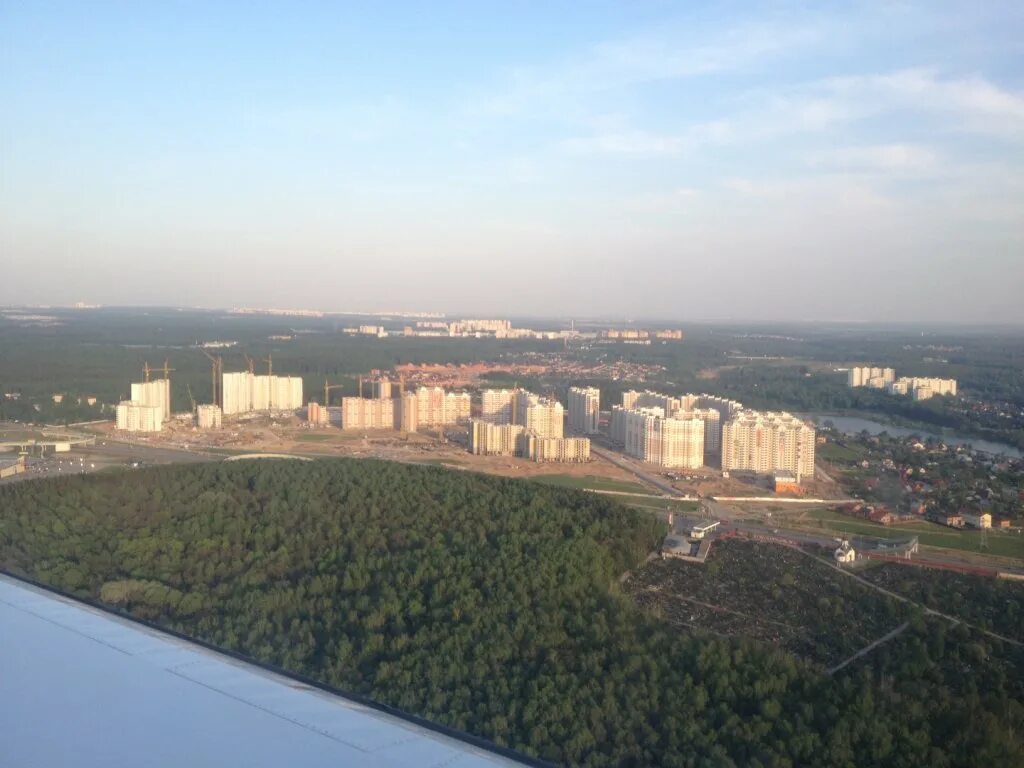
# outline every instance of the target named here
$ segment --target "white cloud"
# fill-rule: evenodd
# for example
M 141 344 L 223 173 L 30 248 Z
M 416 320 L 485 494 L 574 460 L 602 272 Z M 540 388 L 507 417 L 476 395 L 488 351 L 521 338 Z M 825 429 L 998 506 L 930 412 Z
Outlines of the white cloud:
M 948 130 L 1000 135 L 1009 138 L 1024 138 L 1024 94 L 1008 90 L 981 77 L 942 77 L 933 70 L 916 68 L 900 70 L 882 75 L 869 75 L 828 79 L 812 85 L 810 90 L 824 92 L 833 104 L 844 105 L 853 113 L 876 113 L 903 110 L 946 119 L 942 127 Z
M 895 143 L 891 144 L 841 147 L 834 150 L 811 153 L 808 158 L 813 166 L 844 170 L 904 173 L 923 172 L 934 170 L 938 165 L 938 155 L 928 147 L 912 144 Z
M 523 67 L 512 72 L 506 87 L 484 100 L 483 108 L 469 110 L 509 115 L 564 109 L 566 102 L 615 89 L 624 89 L 648 83 L 682 79 L 747 68 L 765 58 L 795 51 L 820 40 L 823 35 L 818 27 L 789 24 L 784 26 L 764 25 L 748 25 L 733 29 L 709 43 L 695 44 L 693 30 L 678 27 L 594 45 L 577 56 L 547 67 Z

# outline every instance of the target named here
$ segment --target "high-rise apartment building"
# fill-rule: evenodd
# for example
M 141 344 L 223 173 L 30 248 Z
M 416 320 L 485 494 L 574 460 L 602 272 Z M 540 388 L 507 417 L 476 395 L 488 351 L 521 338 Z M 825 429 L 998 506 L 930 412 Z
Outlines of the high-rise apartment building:
M 469 393 L 463 392 L 447 392 L 441 387 L 418 387 L 414 393 L 417 411 L 417 425 L 423 427 L 450 425 L 467 422 L 471 415 L 471 397 Z
M 159 412 L 158 417 L 161 423 L 166 421 L 171 417 L 170 402 L 170 380 L 165 378 L 146 382 L 135 382 L 131 384 L 131 396 L 130 401 L 141 405 L 158 408 Z
M 397 413 L 396 415 L 397 423 L 396 427 L 403 432 L 413 432 L 417 431 L 419 425 L 418 416 L 419 411 L 417 395 L 413 392 L 404 392 L 398 399 L 396 405 Z
M 742 411 L 723 426 L 721 461 L 722 471 L 743 470 L 766 474 L 782 470 L 794 473 L 799 481 L 814 477 L 815 431 L 813 426 L 786 412 L 770 412 Z
M 342 429 L 395 429 L 395 400 L 352 397 L 343 397 L 341 407 Z
M 559 401 L 541 397 L 531 393 L 523 392 L 516 398 L 516 414 L 515 423 L 523 426 L 526 431 L 531 432 L 540 437 L 551 437 L 560 438 L 564 436 L 564 418 L 565 410 Z
M 222 377 L 223 414 L 227 415 L 275 409 L 284 410 L 293 410 L 301 407 L 303 398 L 303 386 L 301 377 L 260 375 L 246 371 L 233 373 L 225 372 Z
M 162 419 L 163 410 L 161 405 L 146 405 L 136 401 L 122 401 L 116 406 L 115 415 L 115 425 L 118 430 L 130 432 L 158 432 L 162 430 L 163 418 Z
M 880 389 L 884 389 L 895 380 L 895 370 L 891 368 L 885 368 L 874 366 L 854 366 L 848 370 L 848 386 L 853 387 L 865 386 Z
M 513 424 L 516 416 L 516 404 L 517 390 L 497 389 L 484 389 L 481 394 L 481 419 L 496 424 Z
M 497 424 L 477 419 L 473 419 L 470 424 L 469 432 L 470 444 L 470 452 L 477 455 L 514 455 L 517 450 L 517 439 L 523 432 L 523 426 L 507 423 Z
M 721 444 L 721 418 L 719 412 L 712 408 L 694 408 L 690 410 L 683 410 L 676 413 L 676 418 L 698 418 L 704 423 L 704 452 L 719 452 Z
M 599 430 L 600 406 L 600 390 L 595 387 L 570 387 L 568 394 L 568 424 L 570 432 L 579 435 L 597 434 Z
M 517 455 L 540 463 L 547 462 L 570 463 L 583 463 L 590 460 L 590 438 L 578 437 L 561 438 L 549 437 L 540 437 L 530 432 L 521 432 L 517 438 Z
M 307 406 L 307 421 L 311 424 L 319 426 L 325 426 L 329 424 L 329 413 L 328 408 L 314 401 L 310 401 Z
M 621 418 L 623 423 L 625 452 L 643 461 L 665 467 L 697 468 L 703 465 L 704 451 L 704 421 L 699 418 L 678 418 L 666 417 L 664 409 L 656 407 L 623 410 Z
M 937 395 L 957 395 L 957 381 L 953 379 L 927 378 L 921 377 L 900 377 L 899 379 L 889 384 L 888 389 L 889 394 L 910 395 L 915 400 L 925 400 Z

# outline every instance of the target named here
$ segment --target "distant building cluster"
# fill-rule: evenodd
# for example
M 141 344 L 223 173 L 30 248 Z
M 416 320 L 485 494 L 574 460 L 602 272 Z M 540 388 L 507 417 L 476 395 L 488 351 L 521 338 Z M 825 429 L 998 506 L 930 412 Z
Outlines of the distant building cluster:
M 896 395 L 910 396 L 916 401 L 926 400 L 937 395 L 948 395 L 955 396 L 957 392 L 957 381 L 953 379 L 910 377 L 901 377 L 891 384 L 888 389 L 889 393 Z
M 815 440 L 816 431 L 813 426 L 786 412 L 741 411 L 723 426 L 722 438 L 721 467 L 723 471 L 750 471 L 763 474 L 772 474 L 782 471 L 794 473 L 797 484 L 806 478 L 814 478 Z
M 566 410 L 559 401 L 522 390 L 492 390 L 481 392 L 481 418 L 471 420 L 469 450 L 476 455 L 516 455 L 539 462 L 584 462 L 590 460 L 590 440 L 586 437 L 564 437 Z M 579 414 L 581 433 L 590 422 L 596 427 L 596 419 L 588 415 L 588 408 L 598 415 L 599 394 L 574 387 L 577 392 L 570 395 L 570 402 L 582 409 Z
M 863 366 L 855 366 L 848 370 L 848 387 L 867 387 L 884 390 L 893 395 L 910 396 L 916 401 L 925 400 L 937 395 L 957 395 L 957 383 L 955 379 L 916 377 L 896 377 L 895 369 Z
M 701 461 L 694 465 L 691 458 L 682 464 L 660 464 L 664 466 L 701 466 L 703 462 L 703 452 L 717 452 L 720 448 L 722 415 L 732 413 L 727 404 L 733 402 L 702 395 L 687 394 L 680 396 L 668 395 L 648 390 L 642 392 L 631 390 L 623 392 L 621 406 L 614 406 L 611 413 L 610 434 L 612 441 L 627 446 L 627 424 L 630 411 L 661 410 L 662 418 L 683 421 L 699 420 L 702 424 L 701 435 Z M 673 425 L 668 425 L 666 433 L 670 436 L 679 430 Z M 673 449 L 669 449 L 660 455 L 672 457 L 679 453 Z M 693 449 L 692 444 L 687 450 L 692 453 Z
M 413 432 L 422 427 L 434 427 L 467 423 L 471 415 L 471 395 L 466 392 L 450 392 L 440 387 L 421 386 L 410 392 L 404 391 L 404 386 L 395 387 L 393 382 L 383 377 L 371 382 L 371 397 L 343 397 L 341 408 L 341 425 L 343 429 L 391 429 Z M 313 416 L 324 421 L 317 421 L 313 423 L 326 423 L 327 417 L 310 409 L 310 421 L 314 421 Z
M 222 378 L 222 415 L 232 415 L 256 411 L 279 410 L 293 410 L 303 407 L 303 383 L 301 377 L 269 375 L 257 375 L 250 371 L 234 373 L 223 373 Z
M 722 471 L 748 471 L 774 476 L 788 490 L 796 490 L 802 480 L 814 477 L 815 428 L 787 413 L 761 412 L 745 409 L 741 403 L 726 398 L 705 394 L 670 395 L 649 390 L 643 391 L 629 390 L 622 393 L 621 405 L 612 406 L 609 428 L 610 441 L 621 446 L 626 454 L 655 465 L 668 468 L 698 468 L 717 454 Z
M 648 341 L 652 338 L 664 340 L 682 341 L 683 337 L 683 331 L 678 329 L 664 329 L 651 331 L 640 329 L 609 329 L 601 331 L 599 335 L 601 339 L 624 341 Z

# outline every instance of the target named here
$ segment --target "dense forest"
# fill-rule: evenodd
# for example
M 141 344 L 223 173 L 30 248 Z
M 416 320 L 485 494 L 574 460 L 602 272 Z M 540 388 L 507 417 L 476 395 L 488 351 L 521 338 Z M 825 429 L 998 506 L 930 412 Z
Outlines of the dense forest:
M 1017 649 L 933 618 L 912 615 L 913 627 L 873 662 L 853 664 L 835 677 L 768 643 L 683 631 L 638 606 L 621 590 L 620 576 L 639 566 L 665 532 L 651 517 L 601 496 L 527 482 L 374 461 L 325 460 L 316 462 L 242 462 L 169 467 L 26 482 L 0 487 L 0 563 L 3 567 L 269 662 L 562 764 L 598 766 L 1020 766 L 1024 760 L 1023 663 Z

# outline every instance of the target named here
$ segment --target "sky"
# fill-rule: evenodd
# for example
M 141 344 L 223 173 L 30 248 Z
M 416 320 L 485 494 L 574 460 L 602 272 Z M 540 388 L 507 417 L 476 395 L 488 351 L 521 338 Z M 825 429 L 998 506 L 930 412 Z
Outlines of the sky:
M 60 3 L 0 1 L 0 303 L 283 307 L 359 311 L 401 310 L 483 314 L 735 320 L 1024 322 L 1024 4 L 1018 2 L 736 3 L 608 2 L 322 3 Z

